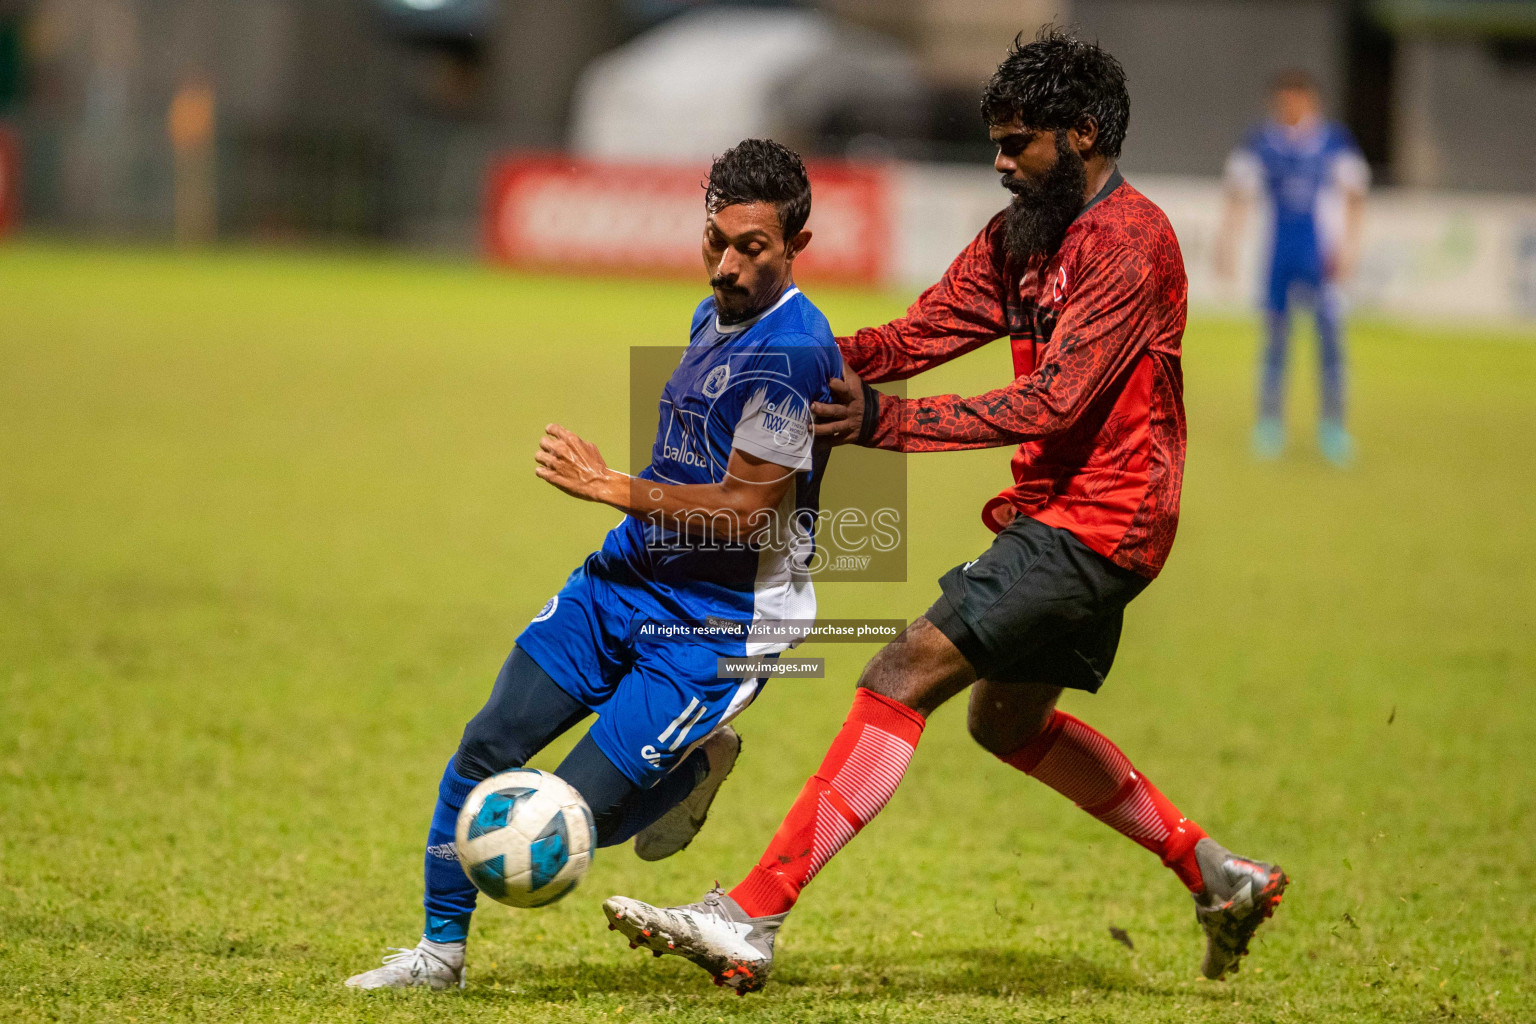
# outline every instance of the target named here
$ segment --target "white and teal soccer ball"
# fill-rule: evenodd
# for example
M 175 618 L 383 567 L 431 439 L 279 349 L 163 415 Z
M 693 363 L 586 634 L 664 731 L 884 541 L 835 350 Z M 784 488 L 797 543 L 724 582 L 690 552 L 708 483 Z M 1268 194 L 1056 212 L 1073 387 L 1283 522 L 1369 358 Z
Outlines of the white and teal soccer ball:
M 457 819 L 456 848 L 465 873 L 480 891 L 500 903 L 521 908 L 541 907 L 559 899 L 574 889 L 589 867 L 596 839 L 591 811 L 580 793 L 555 775 L 521 767 L 497 774 L 479 783 L 469 794 Z

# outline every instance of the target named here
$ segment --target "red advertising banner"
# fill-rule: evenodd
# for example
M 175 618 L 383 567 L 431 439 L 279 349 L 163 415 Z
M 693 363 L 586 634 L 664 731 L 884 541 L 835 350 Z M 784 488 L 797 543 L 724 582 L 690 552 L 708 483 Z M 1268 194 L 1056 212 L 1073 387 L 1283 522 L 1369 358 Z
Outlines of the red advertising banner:
M 0 236 L 7 234 L 15 224 L 19 213 L 20 170 L 19 161 L 19 147 L 15 137 L 4 125 L 0 125 Z
M 492 167 L 486 211 L 486 245 L 491 259 L 514 266 L 590 272 L 685 276 L 702 274 L 701 242 L 704 220 L 703 187 L 708 165 L 643 165 L 599 162 L 555 155 L 509 157 Z M 863 284 L 883 283 L 890 268 L 889 190 L 883 170 L 875 166 L 817 162 L 807 166 L 812 185 L 811 245 L 797 263 L 797 278 Z

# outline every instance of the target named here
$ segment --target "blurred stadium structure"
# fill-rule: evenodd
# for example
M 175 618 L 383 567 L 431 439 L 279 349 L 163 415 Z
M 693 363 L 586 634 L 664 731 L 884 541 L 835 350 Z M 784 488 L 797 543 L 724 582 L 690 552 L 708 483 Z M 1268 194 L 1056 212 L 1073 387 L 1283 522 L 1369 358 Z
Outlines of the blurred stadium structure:
M 851 269 L 826 256 L 822 265 L 842 278 L 905 286 L 929 281 L 1001 201 L 976 111 L 977 90 L 1014 32 L 1054 19 L 1097 37 L 1127 65 L 1134 101 L 1124 169 L 1170 212 L 1184 244 L 1196 300 L 1231 300 L 1208 273 L 1223 158 L 1262 107 L 1267 79 L 1283 67 L 1307 69 L 1360 142 L 1386 192 L 1373 198 L 1357 294 L 1364 304 L 1410 313 L 1536 318 L 1536 0 L 822 0 L 810 4 L 665 0 L 0 0 L 0 216 L 39 232 L 178 239 L 365 239 L 472 253 L 487 239 L 491 251 L 560 263 L 517 228 L 539 197 L 505 192 L 506 182 L 532 180 L 568 199 L 575 188 L 641 196 L 628 236 L 680 230 L 672 213 L 709 156 L 747 134 L 773 134 L 855 185 L 817 207 L 822 252 L 842 246 L 864 262 Z M 572 154 L 569 168 L 521 179 L 500 161 L 512 153 Z M 642 270 L 667 265 L 653 244 L 624 257 Z M 587 219 L 589 254 L 609 225 Z

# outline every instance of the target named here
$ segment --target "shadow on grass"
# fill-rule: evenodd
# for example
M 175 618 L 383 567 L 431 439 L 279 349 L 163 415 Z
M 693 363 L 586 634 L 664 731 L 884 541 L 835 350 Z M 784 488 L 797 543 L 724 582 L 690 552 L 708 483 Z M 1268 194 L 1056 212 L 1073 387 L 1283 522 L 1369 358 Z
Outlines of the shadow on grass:
M 894 994 L 1047 997 L 1075 991 L 1157 993 L 1163 990 L 1148 983 L 1126 964 L 1112 964 L 1075 955 L 1057 955 L 1048 951 L 1011 948 L 975 948 L 920 951 L 898 958 L 879 958 L 842 965 L 827 955 L 809 954 L 783 973 L 786 979 L 813 985 L 839 975 Z
M 1171 990 L 1142 978 L 1130 965 L 1114 965 L 1074 955 L 1058 956 L 1048 952 L 1002 948 L 917 950 L 897 956 L 877 951 L 850 951 L 847 956 L 808 950 L 783 954 L 768 989 L 768 994 L 850 1000 L 928 998 L 954 995 L 1006 999 L 1048 998 L 1079 991 L 1155 995 L 1169 995 Z M 633 961 L 587 960 L 560 963 L 527 961 L 505 964 L 471 979 L 470 990 L 479 987 L 485 997 L 555 1003 L 580 1002 L 594 993 L 631 997 L 643 1003 L 727 996 L 714 988 L 704 973 L 677 957 L 654 958 L 637 952 Z

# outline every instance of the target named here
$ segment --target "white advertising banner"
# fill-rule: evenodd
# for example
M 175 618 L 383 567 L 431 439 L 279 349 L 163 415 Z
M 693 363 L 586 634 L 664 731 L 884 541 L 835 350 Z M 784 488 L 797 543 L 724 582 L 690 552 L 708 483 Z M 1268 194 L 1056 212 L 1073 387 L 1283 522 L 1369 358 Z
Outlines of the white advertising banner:
M 1375 190 L 1368 199 L 1360 264 L 1346 291 L 1355 307 L 1409 318 L 1536 321 L 1536 198 Z M 1008 198 L 991 169 L 953 166 L 901 165 L 892 175 L 893 286 L 918 289 L 936 281 L 950 261 Z M 1255 305 L 1260 291 L 1266 223 L 1255 208 L 1246 226 L 1237 276 L 1229 281 L 1217 278 L 1211 252 L 1222 214 L 1223 193 L 1219 180 L 1129 174 L 1128 179 L 1165 210 L 1178 236 L 1185 258 L 1192 304 L 1233 308 Z

